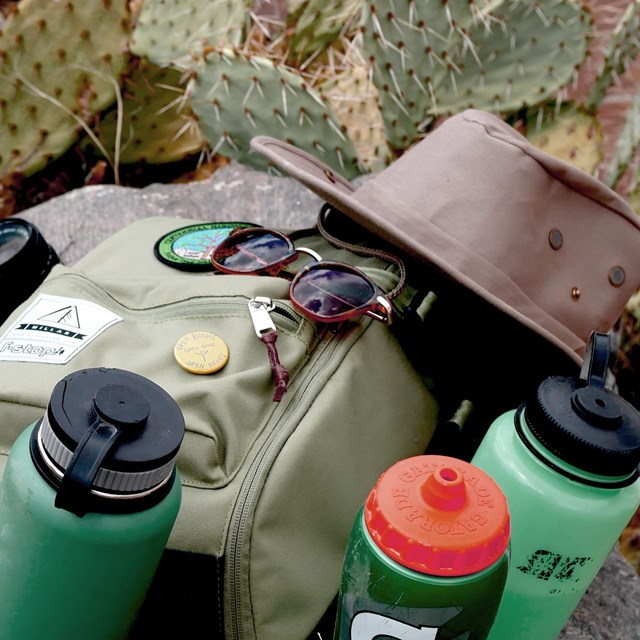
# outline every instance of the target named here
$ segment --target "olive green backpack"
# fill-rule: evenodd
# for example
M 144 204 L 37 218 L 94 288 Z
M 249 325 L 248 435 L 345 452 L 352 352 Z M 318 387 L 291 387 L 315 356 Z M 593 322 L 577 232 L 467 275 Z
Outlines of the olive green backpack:
M 177 637 L 196 637 L 188 631 L 203 628 L 209 638 L 303 638 L 309 635 L 335 596 L 348 533 L 359 506 L 380 473 L 398 459 L 424 452 L 437 420 L 437 403 L 386 325 L 366 317 L 335 326 L 317 325 L 298 314 L 288 299 L 289 282 L 285 278 L 184 272 L 167 266 L 154 257 L 154 245 L 161 236 L 188 223 L 177 218 L 147 218 L 122 229 L 71 267 L 57 265 L 37 292 L 10 317 L 1 331 L 38 316 L 40 325 L 82 333 L 81 345 L 68 361 L 57 365 L 47 360 L 65 360 L 68 355 L 35 348 L 19 353 L 11 333 L 0 342 L 0 357 L 17 358 L 0 362 L 1 465 L 19 432 L 43 414 L 54 384 L 72 371 L 92 367 L 112 367 L 130 370 L 156 382 L 177 401 L 185 416 L 186 434 L 177 460 L 183 487 L 183 503 L 164 558 L 133 637 L 149 637 L 150 629 L 175 631 Z M 173 348 L 185 333 L 211 331 L 228 345 L 229 358 L 225 368 L 209 375 L 195 375 L 177 365 Z M 277 352 L 290 375 L 288 391 L 274 403 L 274 383 L 266 348 L 256 336 L 248 305 L 257 296 L 270 298 L 275 308 L 269 313 L 278 331 Z M 323 256 L 356 262 L 385 289 L 391 288 L 398 279 L 379 259 L 363 259 L 327 244 L 316 232 L 298 240 Z

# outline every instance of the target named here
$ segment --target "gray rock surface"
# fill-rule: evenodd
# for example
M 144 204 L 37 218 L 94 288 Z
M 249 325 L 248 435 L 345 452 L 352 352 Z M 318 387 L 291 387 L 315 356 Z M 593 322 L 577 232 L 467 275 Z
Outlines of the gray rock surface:
M 569 621 L 559 636 L 559 640 L 640 640 L 640 578 L 616 547 L 609 556 Z
M 111 186 L 91 186 L 69 192 L 23 212 L 19 216 L 36 224 L 46 239 L 56 250 L 62 262 L 68 265 L 72 264 L 89 250 L 121 228 L 138 219 L 153 216 L 174 216 L 188 219 L 218 221 L 247 221 L 284 229 L 313 226 L 322 201 L 307 189 L 293 180 L 249 169 L 242 165 L 234 163 L 221 167 L 209 180 L 175 185 L 155 184 L 143 189 Z
M 283 228 L 301 228 L 313 225 L 321 203 L 320 199 L 291 179 L 272 176 L 251 170 L 235 163 L 219 170 L 206 181 L 175 185 L 152 185 L 141 190 L 109 186 L 93 186 L 74 191 L 23 212 L 20 216 L 36 224 L 47 240 L 57 251 L 63 263 L 70 265 L 114 232 L 139 218 L 160 215 L 178 216 L 190 220 L 242 220 Z M 616 548 L 611 554 L 560 636 L 560 640 L 640 640 L 640 578 Z

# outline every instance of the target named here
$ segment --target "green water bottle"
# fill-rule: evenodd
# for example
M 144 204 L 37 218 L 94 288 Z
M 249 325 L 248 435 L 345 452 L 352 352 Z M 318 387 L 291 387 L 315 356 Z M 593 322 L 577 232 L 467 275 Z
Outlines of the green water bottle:
M 510 522 L 506 499 L 497 484 L 485 473 L 467 462 L 444 456 L 424 455 L 401 460 L 381 475 L 357 517 L 352 530 L 345 556 L 335 629 L 334 640 L 371 640 L 378 639 L 427 640 L 482 640 L 486 638 L 497 611 L 507 574 L 509 559 Z
M 517 410 L 507 412 L 493 423 L 471 462 L 492 475 L 507 495 L 512 519 L 512 547 L 511 563 L 503 599 L 489 640 L 555 640 L 640 504 L 640 482 L 637 475 L 640 458 L 640 416 L 634 407 L 605 386 L 610 348 L 608 334 L 594 333 L 590 340 L 581 377 L 551 377 L 542 382 L 531 400 Z
M 117 369 L 84 369 L 68 375 L 55 386 L 44 417 L 21 434 L 12 447 L 0 485 L 0 633 L 3 640 L 114 640 L 126 637 L 155 572 L 175 520 L 181 500 L 181 486 L 174 462 L 184 434 L 184 420 L 178 405 L 158 386 L 140 375 Z

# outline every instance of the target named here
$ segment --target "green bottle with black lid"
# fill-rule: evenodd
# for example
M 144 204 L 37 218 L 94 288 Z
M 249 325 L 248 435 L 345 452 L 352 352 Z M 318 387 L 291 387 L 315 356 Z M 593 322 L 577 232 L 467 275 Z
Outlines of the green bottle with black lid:
M 334 635 L 334 640 L 370 640 L 386 638 L 411 640 L 485 640 L 494 620 L 506 579 L 509 561 L 510 520 L 507 502 L 498 485 L 484 472 L 467 462 L 446 456 L 421 455 L 399 461 L 381 475 L 355 520 L 345 554 Z
M 0 484 L 0 625 L 2 640 L 115 640 L 126 638 L 154 575 L 179 510 L 181 499 L 181 486 L 175 460 L 184 435 L 184 418 L 176 402 L 158 385 L 134 373 L 118 369 L 97 368 L 80 370 L 62 379 L 53 390 L 45 415 L 22 433 L 12 446 Z
M 508 497 L 512 521 L 512 558 L 505 591 L 489 640 L 555 640 L 640 504 L 640 482 L 638 474 L 640 459 L 640 415 L 636 409 L 607 386 L 610 340 L 608 333 L 592 333 L 580 377 L 551 377 L 543 381 L 524 405 L 499 417 L 491 426 L 472 459 L 473 463 L 493 476 Z

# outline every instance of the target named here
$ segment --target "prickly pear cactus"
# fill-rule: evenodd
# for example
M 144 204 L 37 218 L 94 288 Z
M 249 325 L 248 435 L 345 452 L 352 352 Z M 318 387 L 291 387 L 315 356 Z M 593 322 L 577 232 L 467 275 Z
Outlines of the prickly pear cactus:
M 330 44 L 355 21 L 362 5 L 362 0 L 307 0 L 297 12 L 290 14 L 289 21 L 293 26 L 294 32 L 289 44 L 292 52 L 301 59 L 315 55 Z
M 81 122 L 87 122 L 114 101 L 120 76 L 127 60 L 126 50 L 130 27 L 126 0 L 23 0 L 17 6 L 18 10 L 5 20 L 0 38 L 0 178 L 13 173 L 29 175 L 39 170 L 50 160 L 64 153 L 77 137 Z
M 606 161 L 605 173 L 601 175 L 604 152 L 603 136 L 599 113 L 608 90 L 625 71 L 637 56 L 640 49 L 640 43 L 637 35 L 640 29 L 640 0 L 632 0 L 623 12 L 610 36 L 603 60 L 588 93 L 588 97 L 581 102 L 566 103 L 559 114 L 550 109 L 538 109 L 538 115 L 544 114 L 542 118 L 531 118 L 536 122 L 527 126 L 527 135 L 532 142 L 554 155 L 593 175 L 598 175 L 608 186 L 615 188 L 640 147 L 640 94 L 636 96 L 627 112 L 625 122 L 612 155 Z M 640 212 L 640 192 L 636 188 L 640 178 L 639 174 L 631 185 L 628 198 L 636 210 Z
M 104 145 L 113 157 L 117 156 L 121 165 L 141 161 L 154 164 L 178 161 L 197 153 L 206 146 L 206 140 L 200 131 L 195 117 L 184 95 L 184 87 L 180 86 L 181 72 L 170 68 L 160 68 L 143 61 L 124 82 L 121 131 L 118 130 L 118 108 L 112 108 L 100 122 L 96 132 Z
M 326 102 L 318 93 L 306 85 L 302 77 L 274 64 L 271 60 L 256 56 L 247 56 L 228 50 L 206 52 L 206 57 L 194 68 L 195 74 L 189 94 L 192 107 L 198 118 L 199 125 L 213 151 L 258 168 L 267 169 L 267 163 L 261 156 L 250 152 L 250 139 L 257 135 L 268 135 L 288 141 L 320 158 L 327 164 L 347 177 L 354 177 L 360 173 L 355 148 Z
M 461 33 L 473 22 L 472 10 L 476 5 L 465 0 L 456 0 L 444 3 L 425 0 L 418 2 L 411 0 L 366 0 L 362 25 L 364 54 L 372 70 L 372 79 L 378 90 L 380 103 L 389 142 L 393 148 L 400 149 L 407 147 L 419 133 L 426 130 L 433 120 L 432 105 L 436 104 L 436 92 L 435 77 L 440 66 L 450 64 L 449 51 L 457 35 L 451 25 L 457 25 Z
M 468 33 L 469 43 L 459 42 L 455 62 L 462 72 L 440 70 L 442 80 L 439 85 L 440 104 L 436 106 L 436 113 L 453 113 L 471 107 L 507 113 L 548 99 L 575 77 L 576 68 L 586 59 L 591 28 L 591 15 L 572 2 L 540 2 L 536 0 L 509 0 L 494 8 L 486 17 L 490 27 L 471 28 Z
M 392 154 L 386 139 L 384 124 L 379 107 L 376 88 L 370 80 L 368 67 L 362 63 L 355 65 L 349 65 L 333 74 L 318 86 L 333 110 L 338 120 L 346 129 L 347 136 L 353 141 L 359 161 L 370 173 L 384 169 L 392 161 Z
M 205 46 L 239 46 L 241 42 L 246 15 L 253 4 L 252 0 L 180 0 L 144 0 L 131 38 L 131 51 L 137 55 L 148 59 L 158 65 L 188 61 L 191 56 L 200 54 Z
M 431 0 L 368 0 L 364 14 L 364 49 L 373 69 L 373 79 L 378 87 L 389 140 L 393 147 L 404 148 L 439 116 L 452 114 L 471 107 L 503 113 L 508 113 L 532 104 L 538 104 L 552 96 L 573 78 L 575 70 L 586 57 L 591 26 L 590 13 L 574 2 L 523 0 L 497 0 L 491 3 L 456 0 Z
M 588 97 L 585 102 L 585 107 L 587 111 L 594 113 L 598 110 L 608 90 L 618 76 L 622 75 L 631 62 L 636 58 L 640 50 L 640 42 L 637 37 L 640 32 L 640 0 L 632 0 L 615 27 L 599 71 L 593 83 Z
M 597 120 L 590 116 L 577 110 L 574 106 L 563 110 L 560 114 L 556 114 L 551 111 L 545 114 L 543 109 L 539 111 L 540 118 L 536 117 L 532 118 L 527 127 L 526 136 L 533 145 L 546 152 L 588 173 L 593 175 L 602 159 L 603 136 L 601 128 Z

